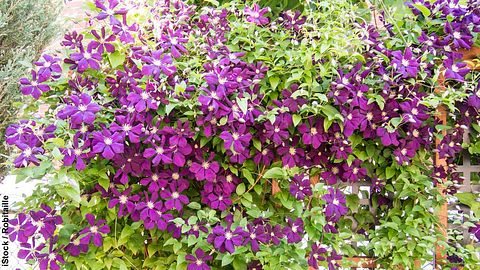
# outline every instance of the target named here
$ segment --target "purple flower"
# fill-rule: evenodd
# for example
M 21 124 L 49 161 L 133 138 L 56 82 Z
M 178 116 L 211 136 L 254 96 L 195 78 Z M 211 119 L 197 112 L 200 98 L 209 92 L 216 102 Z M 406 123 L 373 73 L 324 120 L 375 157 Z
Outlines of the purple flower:
M 13 163 L 14 163 L 15 167 L 19 168 L 22 167 L 26 167 L 30 164 L 38 165 L 40 162 L 36 156 L 36 155 L 40 155 L 44 153 L 44 149 L 40 147 L 36 147 L 35 145 L 36 141 L 29 141 L 31 142 L 23 143 L 17 143 L 16 145 L 21 151 L 20 155 L 15 159 Z
M 418 61 L 414 57 L 412 51 L 410 47 L 407 47 L 403 53 L 400 51 L 395 51 L 391 53 L 394 58 L 395 59 L 392 59 L 391 63 L 394 69 L 398 71 L 404 78 L 414 78 L 417 76 L 419 69 L 419 65 Z
M 16 219 L 11 219 L 9 222 L 9 226 L 7 230 L 8 235 L 9 233 L 9 238 L 11 242 L 16 241 L 23 243 L 27 242 L 29 237 L 30 237 L 36 232 L 37 228 L 32 224 L 31 220 L 27 216 L 27 215 L 23 213 L 19 213 Z
M 297 146 L 298 140 L 298 138 L 294 138 L 291 143 L 293 143 L 291 145 L 285 144 L 277 149 L 277 153 L 281 156 L 282 156 L 282 162 L 283 166 L 286 166 L 291 168 L 300 165 L 305 156 L 305 152 L 304 149 L 299 146 Z
M 56 73 L 58 74 L 62 72 L 62 69 L 58 63 L 60 59 L 59 58 L 55 58 L 49 55 L 45 54 L 42 57 L 44 61 L 38 61 L 34 63 L 38 68 L 39 66 L 38 75 L 48 79 L 52 76 L 52 73 Z
M 202 161 L 201 163 L 195 162 L 192 163 L 189 169 L 190 171 L 191 172 L 195 174 L 195 178 L 199 181 L 204 180 L 211 181 L 215 180 L 216 176 L 216 175 L 219 171 L 220 167 L 219 163 L 215 161 L 212 161 L 215 155 L 211 152 L 209 159 L 207 160 Z
M 163 135 L 161 139 L 157 144 L 152 144 L 152 147 L 150 148 L 145 149 L 144 154 L 143 152 L 143 157 L 148 158 L 149 158 L 153 157 L 152 162 L 155 166 L 161 163 L 164 164 L 170 164 L 173 162 L 170 148 L 165 146 L 166 139 Z
M 20 89 L 23 95 L 31 95 L 36 99 L 38 99 L 42 93 L 46 92 L 50 90 L 50 87 L 46 84 L 41 84 L 44 82 L 49 78 L 44 75 L 37 74 L 34 70 L 33 71 L 32 69 L 31 74 L 32 79 L 30 80 L 26 78 L 22 78 L 19 80 L 20 84 L 21 84 Z
M 247 227 L 247 231 L 244 232 L 244 235 L 245 239 L 243 245 L 246 245 L 250 243 L 253 252 L 258 252 L 260 249 L 259 243 L 261 242 L 263 243 L 267 243 L 269 238 L 267 234 L 266 233 L 265 229 L 262 225 L 258 225 L 248 224 Z
M 405 140 L 401 140 L 401 142 L 398 148 L 396 148 L 393 152 L 395 159 L 399 165 L 407 165 L 411 162 L 410 161 L 415 155 L 419 147 L 414 141 L 411 141 L 407 143 Z
M 97 40 L 92 40 L 90 43 L 92 47 L 92 49 L 96 49 L 101 55 L 105 50 L 107 53 L 111 53 L 115 52 L 115 48 L 113 44 L 110 42 L 114 42 L 116 40 L 116 36 L 114 35 L 113 34 L 107 37 L 105 27 L 102 27 L 99 34 L 96 30 L 92 30 L 91 33 L 95 38 Z
M 120 193 L 117 189 L 113 188 L 111 190 L 114 196 L 115 197 L 111 198 L 108 204 L 108 208 L 112 208 L 116 206 L 117 205 L 119 205 L 118 213 L 118 217 L 126 216 L 128 212 L 129 213 L 132 213 L 135 208 L 135 201 L 138 200 L 138 195 L 136 195 L 130 196 L 130 195 L 132 188 L 130 187 Z
M 339 189 L 329 188 L 329 193 L 322 196 L 322 198 L 326 203 L 325 211 L 325 215 L 330 218 L 333 218 L 333 220 L 337 221 L 341 218 L 339 217 L 346 215 L 349 209 L 345 206 L 346 202 L 345 196 Z
M 474 227 L 469 228 L 469 232 L 473 234 L 477 239 L 477 241 L 480 241 L 480 223 L 476 223 Z
M 102 157 L 106 159 L 112 159 L 116 154 L 120 154 L 124 152 L 124 139 L 121 133 L 111 132 L 104 127 L 102 131 L 93 132 L 92 151 L 94 153 L 101 153 Z
M 99 20 L 103 20 L 107 18 L 109 18 L 110 22 L 110 24 L 120 23 L 116 17 L 115 19 L 115 15 L 122 15 L 122 16 L 126 15 L 127 11 L 125 8 L 117 9 L 116 8 L 119 4 L 119 0 L 95 0 L 95 6 L 101 10 L 102 11 L 98 14 L 96 18 Z M 108 2 L 108 6 L 105 5 L 105 2 Z
M 208 270 L 212 269 L 205 263 L 208 261 L 212 260 L 212 256 L 211 256 L 207 254 L 200 248 L 199 248 L 195 251 L 195 255 L 193 255 L 189 254 L 185 256 L 185 258 L 189 263 L 187 267 L 187 270 Z
M 315 268 L 313 269 L 318 269 L 319 267 L 318 262 L 321 261 L 325 261 L 326 259 L 327 247 L 323 245 L 321 245 L 317 243 L 313 243 L 311 249 L 308 260 L 308 264 L 309 266 Z
M 232 128 L 232 131 L 223 131 L 220 135 L 219 137 L 224 140 L 224 146 L 226 150 L 230 149 L 233 145 L 233 150 L 237 152 L 241 152 L 245 150 L 249 145 L 252 138 L 252 136 L 245 125 L 241 125 L 237 128 Z
M 80 147 L 81 138 L 80 140 L 81 133 L 77 133 L 73 139 L 73 143 L 72 148 L 66 148 L 62 150 L 62 154 L 64 154 L 63 164 L 66 166 L 71 166 L 76 161 L 76 167 L 75 165 L 76 170 L 83 170 L 86 166 L 85 159 L 89 159 L 91 157 L 90 148 L 90 140 L 83 141 Z
M 211 244 L 213 244 L 215 248 L 221 252 L 227 251 L 230 253 L 235 253 L 235 246 L 242 246 L 244 238 L 243 237 L 244 232 L 242 228 L 238 227 L 233 231 L 228 227 L 225 228 L 220 225 L 218 225 L 213 228 L 212 233 L 208 236 L 207 241 Z
M 161 198 L 165 200 L 165 207 L 169 210 L 174 209 L 175 207 L 176 210 L 181 211 L 182 209 L 182 205 L 185 205 L 189 203 L 189 201 L 188 197 L 180 193 L 185 190 L 185 187 L 181 186 L 178 185 L 177 182 L 173 182 L 169 184 L 168 188 L 163 189 L 160 193 Z
M 126 17 L 124 17 L 122 22 L 115 22 L 112 26 L 112 30 L 114 34 L 118 36 L 120 40 L 123 44 L 134 43 L 135 41 L 134 37 L 132 36 L 132 32 L 137 32 L 139 27 L 136 23 L 133 23 L 133 24 L 129 26 L 126 21 Z
M 96 113 L 102 109 L 97 103 L 92 102 L 91 96 L 85 93 L 83 93 L 79 96 L 74 95 L 70 96 L 71 104 L 67 105 L 65 108 L 58 112 L 58 117 L 61 119 L 66 119 L 70 117 L 72 125 L 75 127 L 81 126 L 81 124 L 91 124 L 94 122 Z
M 80 241 L 80 237 L 79 239 L 78 237 L 74 239 L 70 241 L 70 242 L 65 248 L 65 250 L 73 256 L 76 257 L 80 255 L 80 253 L 87 253 L 89 248 L 88 244 L 81 244 Z
M 465 62 L 456 62 L 452 59 L 449 58 L 444 60 L 443 64 L 445 68 L 445 77 L 446 79 L 450 79 L 462 82 L 464 81 L 464 76 L 470 72 L 470 70 Z
M 60 270 L 60 266 L 57 264 L 64 264 L 65 262 L 62 255 L 59 254 L 59 250 L 54 250 L 53 247 L 53 242 L 55 241 L 51 241 L 50 244 L 49 248 L 48 253 L 39 255 L 37 257 L 39 264 L 39 269 L 42 270 L 48 270 L 46 269 L 55 270 Z
M 99 247 L 102 246 L 103 239 L 102 238 L 104 234 L 108 234 L 110 231 L 110 229 L 105 220 L 101 220 L 95 221 L 95 216 L 89 213 L 85 216 L 90 226 L 87 227 L 83 229 L 78 233 L 83 236 L 80 241 L 81 244 L 89 244 L 91 239 L 95 246 Z
M 287 220 L 288 226 L 284 227 L 283 231 L 285 235 L 287 238 L 287 242 L 290 244 L 295 243 L 299 243 L 302 239 L 304 231 L 304 224 L 302 219 L 300 218 L 295 219 L 297 220 L 290 219 L 292 218 L 287 218 Z
M 164 50 L 169 49 L 173 57 L 178 58 L 183 54 L 187 54 L 188 53 L 187 49 L 181 44 L 188 42 L 188 38 L 185 38 L 183 33 L 181 29 L 179 29 L 175 31 L 171 28 L 167 28 L 166 30 L 167 34 L 163 34 L 161 37 L 161 41 L 160 45 Z
M 306 20 L 306 16 L 302 16 L 301 12 L 297 10 L 295 11 L 287 10 L 281 14 L 282 24 L 285 29 L 292 29 L 296 31 L 300 31 L 301 27 L 305 22 Z
M 307 124 L 303 123 L 298 126 L 298 130 L 302 135 L 302 142 L 306 145 L 312 145 L 314 149 L 318 149 L 322 143 L 326 140 L 323 128 L 323 119 L 319 118 L 315 120 L 313 119 L 315 118 L 309 118 L 308 122 L 308 126 Z
M 356 182 L 365 178 L 367 172 L 366 168 L 362 168 L 361 165 L 362 164 L 361 160 L 357 159 L 355 160 L 354 160 L 350 166 L 346 163 L 343 164 L 343 171 L 344 171 L 342 175 L 344 180 L 346 180 L 350 182 Z
M 151 56 L 145 56 L 141 59 L 148 64 L 142 67 L 142 74 L 147 75 L 152 75 L 157 81 L 162 71 L 165 75 L 170 76 L 176 72 L 175 66 L 171 65 L 173 61 L 169 54 L 165 54 L 160 50 L 156 51 L 152 51 Z
M 263 16 L 268 12 L 269 12 L 269 8 L 264 8 L 260 9 L 259 5 L 255 3 L 252 8 L 246 6 L 244 10 L 244 13 L 247 17 L 247 21 L 253 23 L 257 25 L 264 25 L 269 23 L 269 19 Z
M 100 63 L 99 63 L 102 59 L 102 55 L 98 52 L 94 52 L 94 50 L 95 44 L 90 43 L 87 47 L 87 49 L 88 50 L 77 53 L 73 53 L 70 55 L 70 59 L 74 61 L 76 63 L 77 67 L 77 72 L 82 73 L 89 68 L 96 70 L 100 70 Z
M 303 200 L 306 196 L 310 196 L 312 195 L 312 191 L 309 178 L 307 176 L 306 178 L 304 174 L 298 174 L 294 176 L 292 181 L 290 185 L 290 194 L 296 198 L 298 200 Z

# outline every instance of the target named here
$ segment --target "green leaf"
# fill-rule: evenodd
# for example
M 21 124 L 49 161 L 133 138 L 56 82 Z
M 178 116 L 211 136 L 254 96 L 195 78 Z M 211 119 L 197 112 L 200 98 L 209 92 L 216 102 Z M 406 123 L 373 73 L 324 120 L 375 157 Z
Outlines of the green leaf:
M 281 80 L 277 77 L 275 76 L 271 76 L 273 77 L 269 77 L 269 81 L 272 87 L 272 90 L 275 90 L 277 87 L 280 81 Z
M 115 68 L 120 65 L 124 63 L 125 59 L 125 54 L 118 52 L 120 51 L 115 51 L 115 52 L 108 55 L 109 60 L 112 67 L 113 68 Z
M 110 182 L 108 177 L 105 177 L 99 176 L 99 180 L 98 181 L 101 187 L 102 187 L 106 190 L 109 190 Z
M 284 170 L 283 172 L 282 168 L 276 167 L 272 167 L 274 168 L 270 168 L 268 171 L 267 170 L 263 176 L 263 178 L 270 179 L 272 178 L 279 179 L 284 177 Z
M 129 225 L 125 225 L 125 226 L 122 230 L 120 237 L 118 241 L 118 246 L 122 246 L 123 245 L 129 241 L 129 237 L 134 233 L 134 231 Z
M 244 183 L 239 184 L 236 188 L 236 192 L 238 196 L 239 194 L 239 196 L 245 193 L 246 188 Z
M 255 180 L 252 175 L 250 171 L 249 170 L 244 168 L 243 170 L 242 168 L 242 173 L 244 177 L 248 180 L 251 185 L 253 185 L 255 181 Z
M 386 170 L 386 179 L 390 179 L 391 178 L 395 175 L 396 171 L 395 169 L 391 167 L 387 167 Z
M 426 7 L 424 5 L 418 3 L 414 4 L 411 4 L 416 8 L 422 13 L 424 17 L 429 17 L 431 15 L 431 11 Z
M 232 260 L 233 262 L 234 257 L 233 257 L 229 254 L 226 253 L 223 257 L 222 259 L 222 263 L 221 265 L 222 267 L 227 265 L 231 264 Z
M 293 116 L 293 122 L 294 126 L 297 126 L 300 122 L 302 119 L 303 118 L 299 115 L 295 114 Z
M 199 210 L 197 209 L 201 209 L 201 205 L 199 203 L 195 202 L 192 202 L 187 205 L 187 206 L 192 209 Z
M 239 107 L 244 114 L 246 114 L 248 109 L 248 99 L 246 98 L 238 98 L 238 96 L 236 100 Z

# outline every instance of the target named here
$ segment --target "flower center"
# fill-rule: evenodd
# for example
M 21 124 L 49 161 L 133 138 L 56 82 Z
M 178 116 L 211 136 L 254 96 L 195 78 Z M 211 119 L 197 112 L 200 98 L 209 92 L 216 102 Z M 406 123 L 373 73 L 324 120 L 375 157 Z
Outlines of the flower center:
M 295 225 L 293 226 L 292 227 L 292 232 L 296 233 L 298 231 L 298 227 Z
M 368 112 L 366 116 L 367 120 L 370 121 L 373 119 L 373 113 L 369 112 Z
M 142 92 L 141 94 L 141 98 L 144 100 L 148 99 L 149 97 L 148 93 L 146 92 Z
M 157 60 L 153 61 L 153 64 L 156 66 L 161 66 L 161 64 L 162 64 L 160 60 Z
M 178 199 L 179 197 L 179 193 L 177 192 L 173 192 L 172 195 L 173 200 L 174 199 Z
M 251 233 L 250 236 L 251 239 L 255 239 L 256 238 L 256 234 L 255 233 Z
M 50 253 L 48 256 L 48 257 L 50 261 L 55 260 L 56 256 L 55 253 Z
M 122 204 L 126 204 L 128 197 L 124 195 L 121 195 L 119 198 L 120 203 Z
M 149 209 L 153 209 L 154 207 L 154 203 L 149 201 L 147 204 L 147 206 Z
M 156 153 L 159 154 L 159 155 L 164 153 L 164 149 L 161 147 L 157 147 L 156 149 Z
M 261 155 L 267 155 L 268 153 L 268 149 L 263 149 L 261 153 L 263 154 Z
M 339 205 L 339 200 L 336 198 L 335 198 L 332 203 L 334 205 Z
M 156 182 L 159 178 L 160 177 L 156 174 L 153 174 L 151 177 L 154 182 Z
M 411 113 L 414 115 L 418 115 L 418 109 L 416 108 L 412 108 Z
M 231 239 L 233 236 L 231 232 L 226 232 L 225 234 L 225 238 L 228 240 L 232 240 Z
M 112 145 L 113 141 L 111 138 L 108 137 L 104 139 L 104 143 L 107 145 Z
M 87 106 L 86 106 L 83 104 L 82 104 L 78 106 L 79 111 L 84 112 L 87 110 Z
M 82 149 L 80 149 L 76 148 L 78 149 L 74 149 L 74 153 L 77 157 L 78 156 L 82 154 Z
M 232 134 L 233 140 L 238 140 L 239 138 L 239 134 L 235 132 Z
M 87 52 L 84 53 L 84 58 L 88 60 L 89 59 L 91 59 L 91 54 Z
M 230 183 L 233 182 L 233 176 L 231 175 L 227 175 L 226 177 L 226 181 Z
M 401 150 L 401 154 L 405 156 L 407 154 L 407 150 L 408 149 L 404 148 Z
M 175 173 L 172 174 L 172 178 L 173 180 L 177 180 L 181 177 L 180 176 L 179 174 L 175 172 Z
M 314 127 L 313 126 L 310 130 L 311 135 L 315 135 L 319 133 L 318 132 L 316 128 Z
M 294 147 L 290 147 L 289 150 L 290 155 L 295 155 L 296 153 L 296 149 Z
M 209 168 L 210 166 L 209 162 L 206 162 L 206 161 L 202 163 L 202 166 L 205 170 Z
M 29 147 L 27 148 L 23 151 L 24 156 L 26 157 L 30 157 L 32 154 L 32 149 Z
M 459 32 L 454 32 L 453 35 L 454 38 L 457 39 L 461 39 L 461 33 Z
M 332 173 L 334 174 L 338 174 L 339 173 L 339 169 L 337 167 L 333 167 L 332 169 Z
M 203 263 L 203 261 L 199 259 L 196 260 L 196 265 L 199 266 L 201 266 Z
M 356 175 L 358 173 L 359 169 L 358 168 L 354 168 L 353 170 L 353 174 Z
M 123 128 L 123 131 L 127 132 L 131 130 L 132 128 L 132 126 L 128 124 L 124 124 L 122 128 Z
M 409 60 L 405 59 L 402 59 L 402 64 L 404 67 L 408 67 L 409 65 Z
M 97 233 L 98 231 L 98 227 L 97 226 L 94 226 L 90 227 L 90 232 L 93 233 Z

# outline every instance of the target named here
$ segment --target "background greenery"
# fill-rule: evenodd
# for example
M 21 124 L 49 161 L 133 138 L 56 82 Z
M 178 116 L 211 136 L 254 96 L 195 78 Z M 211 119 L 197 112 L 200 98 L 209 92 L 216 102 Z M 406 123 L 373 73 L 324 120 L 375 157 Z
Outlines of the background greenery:
M 41 51 L 52 39 L 58 32 L 59 25 L 55 22 L 62 5 L 62 0 L 2 0 L 0 3 L 0 137 L 3 138 L 5 129 L 8 124 L 12 122 L 18 110 L 14 103 L 21 101 L 21 96 L 18 85 L 18 79 L 26 74 L 31 62 L 36 60 L 39 56 Z M 0 146 L 0 168 L 1 168 L 8 150 L 1 139 L 2 143 Z

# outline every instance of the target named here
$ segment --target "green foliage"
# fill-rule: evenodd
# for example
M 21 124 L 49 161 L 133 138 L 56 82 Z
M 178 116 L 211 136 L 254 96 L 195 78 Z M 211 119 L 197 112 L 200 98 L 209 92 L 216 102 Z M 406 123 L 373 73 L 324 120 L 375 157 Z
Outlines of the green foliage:
M 18 85 L 18 79 L 22 76 L 26 75 L 32 61 L 36 60 L 39 56 L 41 51 L 56 34 L 58 30 L 58 26 L 55 22 L 57 16 L 62 5 L 60 0 L 2 0 L 0 3 L 0 138 L 4 137 L 4 130 L 6 126 L 12 122 L 17 112 L 17 108 L 14 104 L 21 100 Z M 5 146 L 0 144 L 0 153 L 6 153 Z M 4 163 L 4 157 L 0 155 L 0 163 Z

